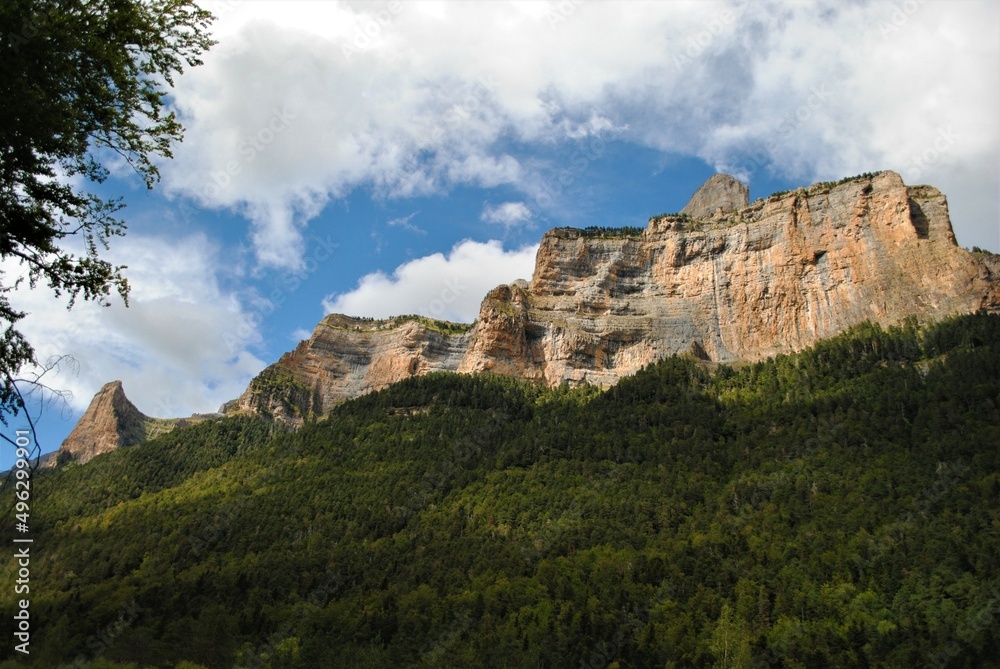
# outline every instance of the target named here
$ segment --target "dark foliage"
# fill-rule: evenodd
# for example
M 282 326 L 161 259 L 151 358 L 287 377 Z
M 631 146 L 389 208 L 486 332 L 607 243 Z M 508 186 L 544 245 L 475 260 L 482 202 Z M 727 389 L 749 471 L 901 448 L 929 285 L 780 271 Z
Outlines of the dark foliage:
M 1000 601 L 1000 317 L 981 313 L 922 328 L 862 326 L 799 354 L 710 373 L 690 359 L 668 359 L 602 393 L 590 388 L 545 388 L 500 377 L 444 374 L 415 378 L 351 402 L 295 433 L 272 434 L 265 423 L 230 418 L 190 427 L 145 444 L 37 477 L 38 557 L 32 563 L 32 614 L 39 623 L 31 657 L 37 667 L 100 658 L 92 667 L 204 666 L 337 667 L 988 667 L 1000 654 L 996 622 Z

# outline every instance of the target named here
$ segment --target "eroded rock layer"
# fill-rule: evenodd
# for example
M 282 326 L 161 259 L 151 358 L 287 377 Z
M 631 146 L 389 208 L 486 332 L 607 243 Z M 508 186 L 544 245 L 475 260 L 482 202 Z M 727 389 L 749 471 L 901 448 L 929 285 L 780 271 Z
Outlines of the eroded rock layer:
M 602 230 L 554 229 L 543 235 L 532 279 L 498 287 L 485 296 L 476 324 L 461 325 L 417 317 L 371 320 L 330 314 L 317 327 L 310 338 L 258 375 L 241 397 L 223 407 L 224 412 L 258 413 L 292 425 L 326 413 L 338 403 L 416 375 L 437 371 L 470 373 L 491 372 L 552 384 L 585 382 L 607 386 L 653 362 L 677 353 L 714 361 L 760 360 L 776 353 L 796 351 L 867 320 L 890 326 L 913 316 L 922 322 L 979 310 L 1000 311 L 1000 255 L 968 252 L 956 245 L 945 196 L 930 186 L 906 186 L 896 172 L 884 172 L 776 195 L 747 205 L 747 187 L 727 175 L 716 175 L 698 191 L 681 214 L 652 218 L 645 229 Z M 113 447 L 111 422 L 133 435 L 129 411 L 103 411 L 104 420 L 85 417 L 77 428 L 109 436 L 88 449 L 87 453 Z M 114 388 L 104 387 L 111 398 L 100 402 L 113 407 Z
M 411 376 L 437 371 L 456 371 L 471 338 L 471 327 L 416 317 L 405 317 L 383 320 L 358 319 L 332 313 L 319 323 L 311 336 L 252 381 L 248 389 L 227 411 L 260 413 L 288 423 L 299 424 L 308 416 L 322 415 L 340 401 L 380 389 Z
M 685 212 L 701 213 L 654 218 L 640 235 L 564 228 L 549 231 L 542 239 L 532 280 L 498 287 L 487 295 L 471 332 L 446 332 L 423 325 L 417 320 L 365 321 L 329 315 L 312 336 L 262 375 L 240 400 L 238 407 L 295 422 L 303 415 L 323 413 L 340 401 L 428 371 L 493 372 L 551 384 L 587 382 L 607 386 L 653 362 L 676 353 L 717 361 L 756 360 L 778 353 L 798 350 L 868 319 L 889 326 L 910 317 L 931 320 L 959 313 L 1000 308 L 999 258 L 965 251 L 956 244 L 944 195 L 929 186 L 907 187 L 895 172 L 880 172 L 835 185 L 820 184 L 739 207 L 746 199 L 746 186 L 719 174 L 697 192 Z

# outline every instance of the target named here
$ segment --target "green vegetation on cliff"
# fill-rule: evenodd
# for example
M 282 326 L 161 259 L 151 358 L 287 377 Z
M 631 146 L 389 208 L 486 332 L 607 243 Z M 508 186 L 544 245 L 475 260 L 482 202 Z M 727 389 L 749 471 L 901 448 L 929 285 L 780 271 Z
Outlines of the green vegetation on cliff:
M 862 326 L 799 354 L 709 374 L 692 359 L 668 359 L 602 393 L 590 387 L 549 389 L 500 377 L 439 374 L 415 378 L 339 406 L 328 419 L 289 433 L 272 434 L 264 422 L 233 417 L 180 429 L 149 443 L 95 458 L 89 464 L 37 475 L 33 492 L 32 666 L 53 666 L 80 661 L 99 667 L 322 667 L 985 667 L 1000 654 L 1000 316 L 973 315 L 924 328 Z M 21 666 L 8 642 L 0 666 Z M 17 569 L 10 550 L 2 563 L 7 574 Z
M 827 192 L 838 186 L 855 181 L 866 179 L 870 180 L 877 176 L 881 172 L 867 172 L 856 175 L 842 178 L 836 181 L 817 182 L 810 185 L 805 191 L 806 195 L 813 195 L 822 192 Z M 776 191 L 769 196 L 766 201 L 771 201 L 780 199 L 788 194 L 796 192 L 795 190 Z
M 416 315 L 410 315 L 399 318 L 414 321 L 429 329 L 449 336 L 460 334 L 464 334 L 472 330 L 475 324 L 458 323 L 447 321 Z
M 457 323 L 414 314 L 410 314 L 381 319 L 366 317 L 340 317 L 355 323 L 360 323 L 364 325 L 337 325 L 327 322 L 321 323 L 326 327 L 336 330 L 350 330 L 373 331 L 389 330 L 397 328 L 409 322 L 415 322 L 430 330 L 449 336 L 467 333 L 473 328 L 475 324 Z
M 596 226 L 589 226 L 582 229 L 583 236 L 589 238 L 607 238 L 611 239 L 620 238 L 636 238 L 641 236 L 646 228 L 633 226 L 612 227 Z

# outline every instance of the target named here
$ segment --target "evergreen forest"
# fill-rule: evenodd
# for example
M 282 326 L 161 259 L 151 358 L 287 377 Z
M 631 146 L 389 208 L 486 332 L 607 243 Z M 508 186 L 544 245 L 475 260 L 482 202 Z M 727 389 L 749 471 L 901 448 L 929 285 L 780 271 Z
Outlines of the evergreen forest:
M 1000 617 L 1000 315 L 974 314 L 930 324 L 883 328 L 867 323 L 797 354 L 739 366 L 714 366 L 681 356 L 664 360 L 606 390 L 583 386 L 550 388 L 497 376 L 437 374 L 412 379 L 341 405 L 328 416 L 291 433 L 253 417 L 232 417 L 193 425 L 79 465 L 37 471 L 32 480 L 31 655 L 16 654 L 10 634 L 0 649 L 0 667 L 183 668 L 443 667 L 655 668 L 837 667 L 967 669 L 998 666 Z M 13 584 L 18 568 L 10 546 L 0 558 L 6 581 Z M 0 599 L 8 626 L 18 604 L 11 588 Z M 0 495 L 4 511 L 15 505 L 12 489 Z

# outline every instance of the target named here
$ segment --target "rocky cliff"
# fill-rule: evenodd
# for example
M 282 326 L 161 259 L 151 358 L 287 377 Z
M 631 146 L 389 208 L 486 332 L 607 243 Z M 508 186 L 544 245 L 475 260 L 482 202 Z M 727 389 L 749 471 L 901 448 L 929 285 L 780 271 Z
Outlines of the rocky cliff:
M 97 455 L 145 441 L 147 437 L 146 424 L 150 419 L 143 414 L 127 399 L 120 381 L 113 381 L 104 385 L 93 398 L 87 409 L 69 436 L 65 439 L 60 448 L 60 454 L 66 454 L 77 462 L 84 463 Z
M 716 174 L 709 178 L 694 194 L 686 206 L 679 213 L 693 218 L 704 219 L 720 218 L 748 206 L 749 202 L 749 187 L 731 176 L 724 174 Z
M 654 218 L 643 231 L 554 229 L 543 236 L 532 280 L 498 287 L 485 297 L 475 326 L 428 325 L 425 319 L 362 320 L 329 315 L 306 341 L 259 376 L 236 404 L 235 410 L 262 413 L 297 424 L 305 415 L 322 415 L 338 402 L 429 371 L 493 372 L 554 385 L 565 382 L 609 385 L 650 363 L 674 354 L 689 354 L 712 361 L 758 360 L 777 353 L 795 351 L 868 319 L 889 326 L 912 316 L 925 321 L 980 309 L 1000 310 L 1000 258 L 960 249 L 953 234 L 945 196 L 930 186 L 907 187 L 895 172 L 884 172 L 775 195 L 748 205 L 748 188 L 728 175 L 716 175 L 703 185 L 679 215 Z
M 667 355 L 689 353 L 716 361 L 757 360 L 781 352 L 795 351 L 868 319 L 884 325 L 899 323 L 911 316 L 925 321 L 981 309 L 1000 310 L 1000 257 L 971 253 L 956 245 L 945 196 L 930 186 L 907 187 L 894 171 L 772 196 L 728 213 L 724 198 L 710 198 L 688 210 L 713 211 L 711 219 L 683 215 L 654 218 L 639 235 L 557 228 L 543 236 L 531 284 L 497 288 L 484 301 L 470 348 L 458 371 L 493 371 L 556 384 L 566 381 L 608 385 Z
M 241 397 L 223 409 L 227 412 L 245 412 L 262 414 L 287 423 L 300 424 L 306 417 L 321 415 L 343 400 L 377 390 L 411 376 L 437 371 L 456 371 L 470 342 L 472 326 L 457 324 L 415 316 L 378 320 L 353 318 L 331 313 L 319 323 L 311 336 L 255 378 Z
M 377 321 L 330 314 L 318 325 L 310 338 L 262 372 L 224 412 L 258 413 L 295 426 L 308 417 L 323 415 L 342 400 L 386 387 L 408 377 L 440 370 L 465 373 L 492 372 L 554 385 L 566 382 L 609 385 L 650 363 L 677 353 L 714 361 L 758 360 L 774 354 L 798 350 L 864 321 L 892 325 L 911 317 L 926 321 L 979 310 L 1000 311 L 1000 256 L 965 251 L 956 244 L 944 195 L 931 186 L 906 186 L 898 174 L 887 171 L 779 194 L 748 204 L 748 188 L 728 175 L 716 175 L 702 186 L 680 214 L 654 217 L 644 229 L 554 229 L 543 235 L 531 280 L 497 287 L 486 296 L 473 326 L 412 316 Z
M 120 448 L 135 445 L 185 425 L 217 417 L 221 414 L 196 414 L 186 418 L 155 418 L 144 415 L 126 396 L 121 381 L 116 380 L 105 384 L 97 393 L 71 433 L 63 442 L 58 451 L 45 457 L 42 462 L 42 466 L 53 466 L 70 461 L 82 464 L 94 457 Z

